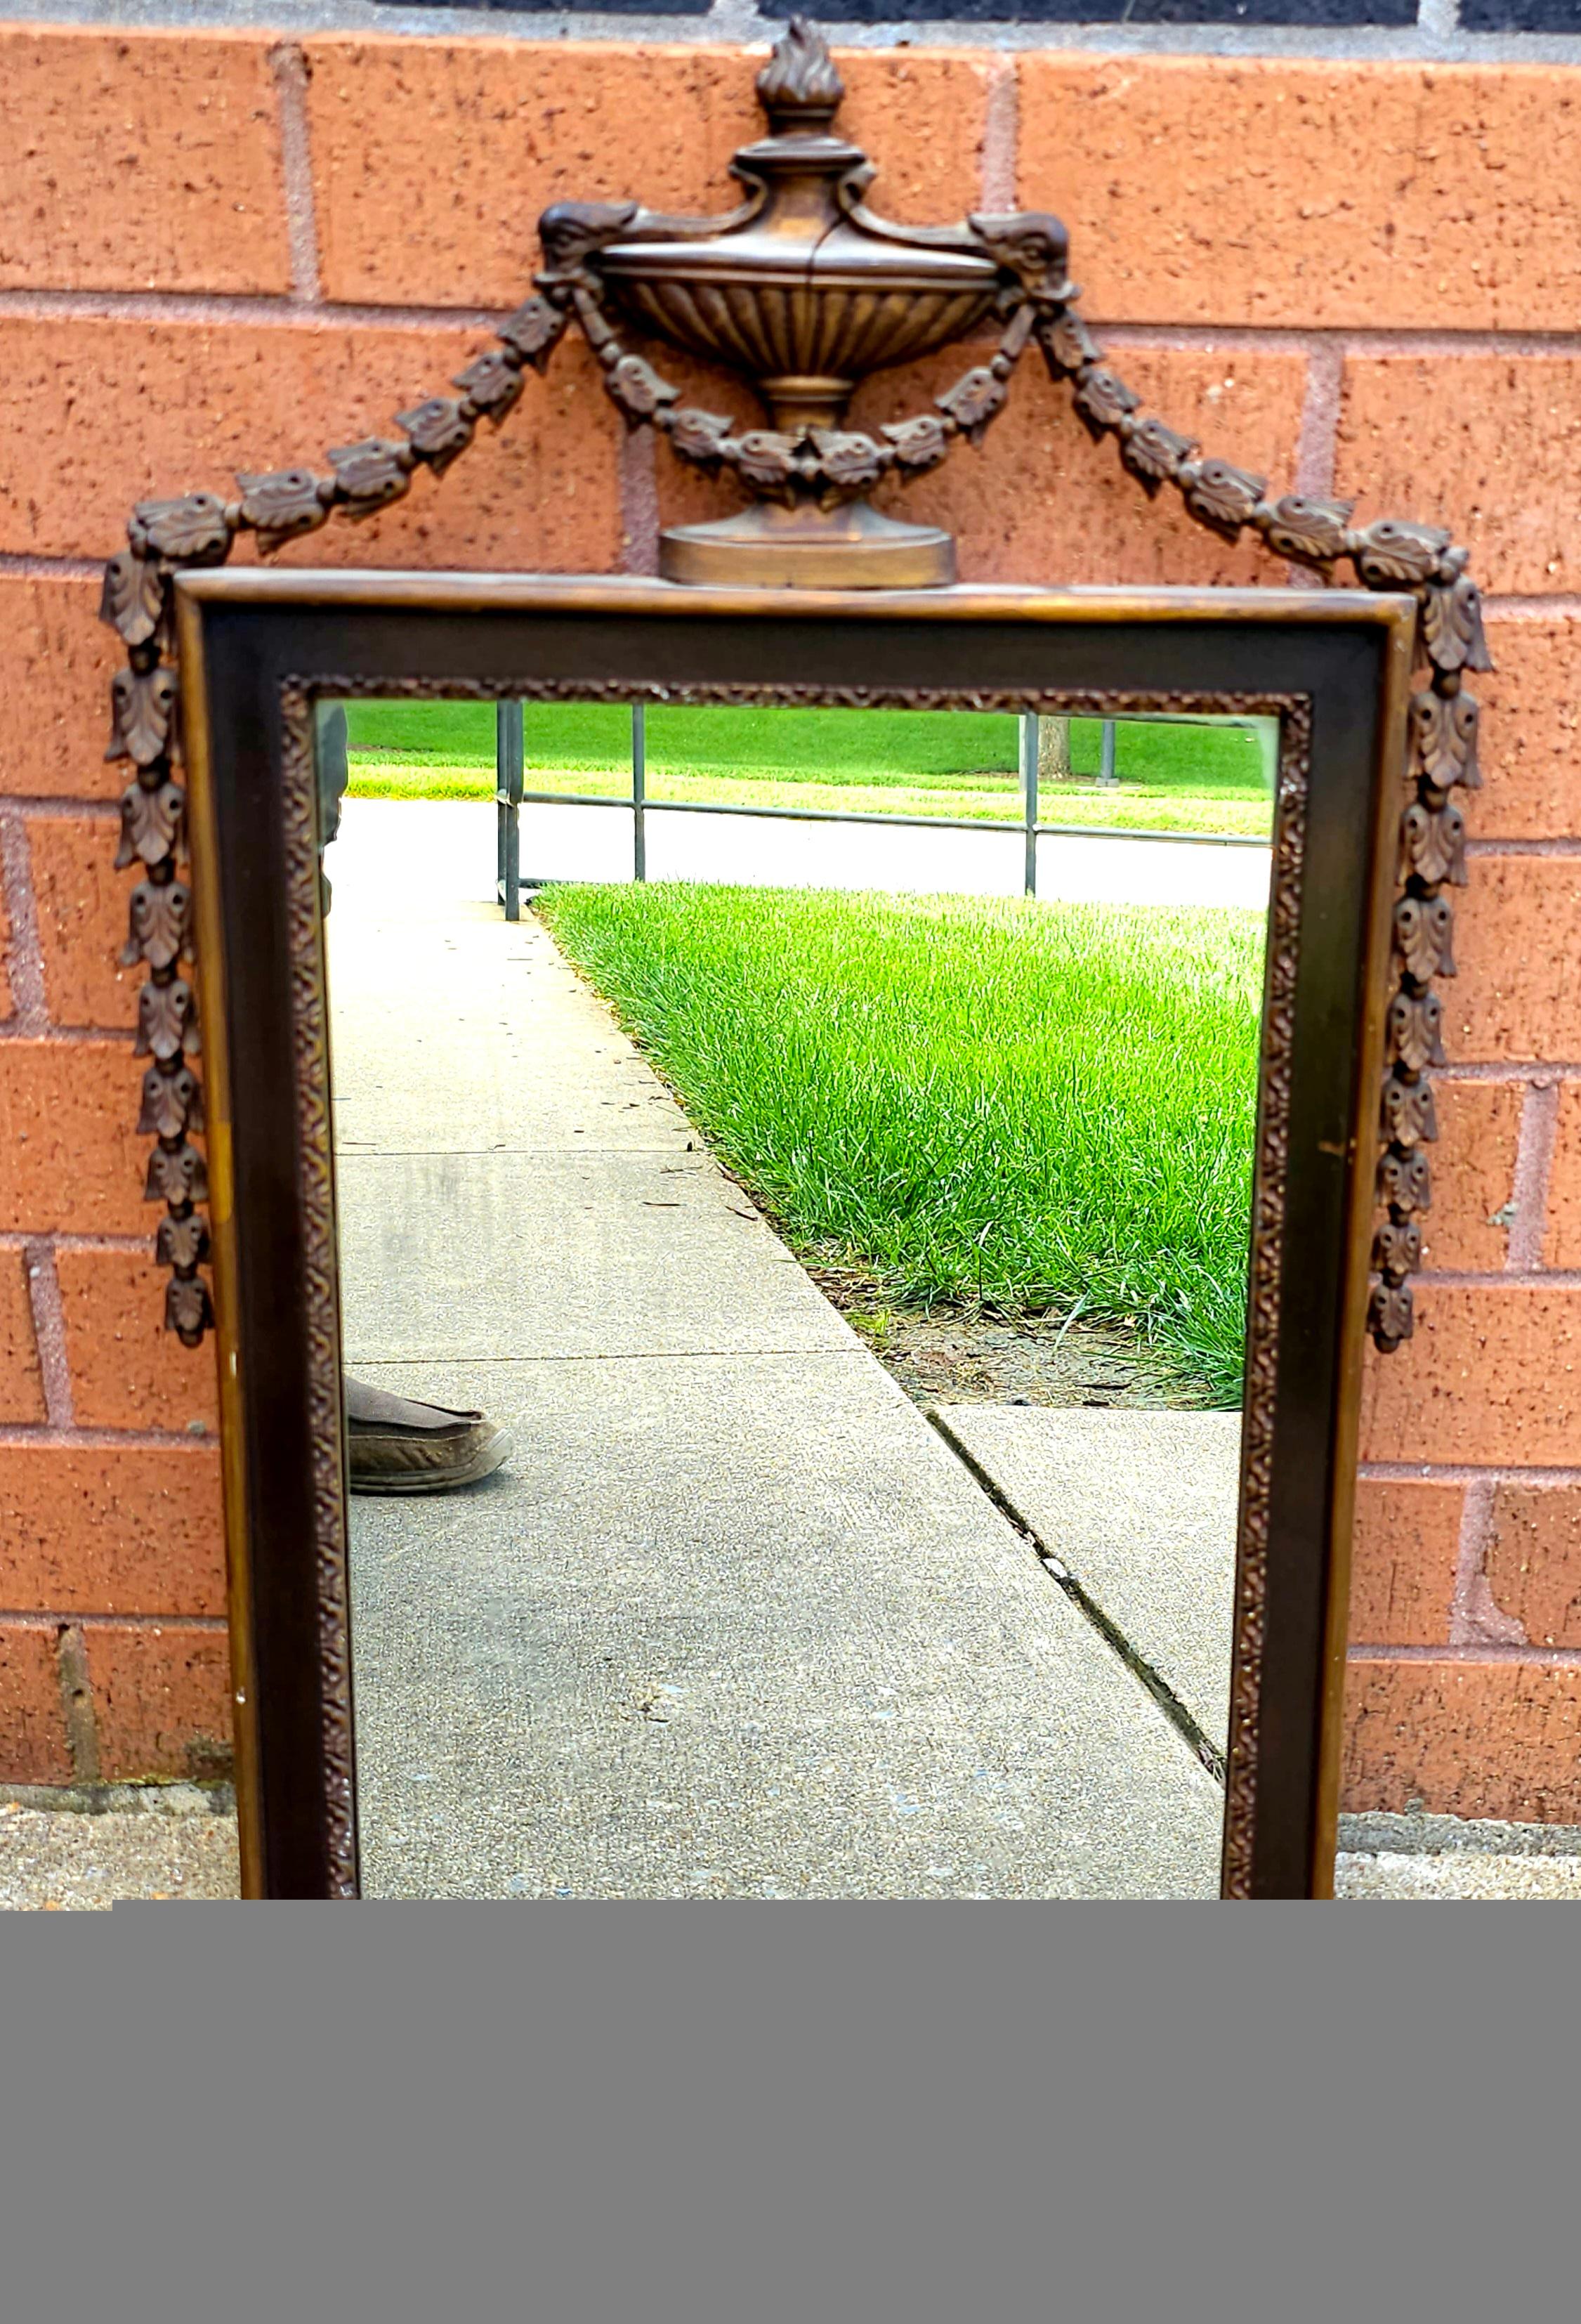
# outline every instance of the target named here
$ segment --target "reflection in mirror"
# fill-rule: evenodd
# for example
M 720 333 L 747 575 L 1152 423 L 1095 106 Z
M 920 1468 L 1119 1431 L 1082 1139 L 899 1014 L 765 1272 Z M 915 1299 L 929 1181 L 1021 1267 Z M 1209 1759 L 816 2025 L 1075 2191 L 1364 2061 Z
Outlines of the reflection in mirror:
M 1022 719 L 980 713 L 397 701 L 318 710 L 349 1447 L 353 1650 L 363 1893 L 371 1895 L 1156 1896 L 1218 1894 L 1229 1682 L 1248 1234 L 1276 724 L 1271 720 Z

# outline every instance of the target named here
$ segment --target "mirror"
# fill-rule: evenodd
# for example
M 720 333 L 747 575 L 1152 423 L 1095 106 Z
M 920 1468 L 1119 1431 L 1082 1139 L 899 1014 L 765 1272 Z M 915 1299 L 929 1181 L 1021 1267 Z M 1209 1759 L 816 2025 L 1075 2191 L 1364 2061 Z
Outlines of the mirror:
M 235 1161 L 218 1268 L 222 1335 L 234 1366 L 233 1545 L 247 1576 L 262 1743 L 253 1786 L 261 1888 L 387 1896 L 1104 1897 L 1322 1893 L 1332 1786 L 1354 1411 L 1375 1145 L 1389 779 L 1399 771 L 1410 601 L 1282 593 L 1133 602 L 983 591 L 786 610 L 759 591 L 680 620 L 662 586 L 446 582 L 440 609 L 372 577 L 234 574 L 183 582 L 184 650 L 205 687 L 193 764 L 195 854 L 221 1061 L 210 1068 Z M 322 1275 L 337 1333 L 291 1342 Z M 341 1818 L 339 1874 L 303 1872 Z M 335 1196 L 316 1227 L 311 1148 Z M 317 1711 L 297 1666 L 310 1639 Z
M 1229 1691 L 1246 1277 L 1276 721 L 1055 720 L 978 713 L 372 701 L 323 705 L 316 728 L 327 832 L 332 1073 L 349 1436 L 351 1622 L 362 1880 L 369 1895 L 1000 1896 L 1217 1894 Z M 520 761 L 529 910 L 501 923 L 492 798 Z

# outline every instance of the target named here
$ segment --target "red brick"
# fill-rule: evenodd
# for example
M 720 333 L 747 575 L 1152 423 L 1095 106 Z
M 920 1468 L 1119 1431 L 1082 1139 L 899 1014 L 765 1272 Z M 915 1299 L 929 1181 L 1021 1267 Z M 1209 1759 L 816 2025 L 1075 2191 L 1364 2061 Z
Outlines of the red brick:
M 56 1656 L 56 1634 L 51 1629 L 13 1624 L 0 1624 L 0 1782 L 27 1784 L 69 1782 L 74 1773 L 66 1734 Z
M 196 1780 L 229 1775 L 231 1764 L 230 1674 L 225 1635 L 163 1625 L 94 1625 L 85 1635 L 98 1739 L 100 1775 L 106 1781 L 175 1776 Z
M 1548 1226 L 1543 1252 L 1544 1264 L 1552 1268 L 1581 1269 L 1581 1084 L 1567 1082 L 1559 1087 L 1554 1151 L 1550 1176 Z
M 148 973 L 144 967 L 124 968 L 117 956 L 127 937 L 127 900 L 133 884 L 131 875 L 113 869 L 119 826 L 113 816 L 30 817 L 27 827 L 48 1010 L 52 1023 L 67 1027 L 129 1028 L 135 1024 L 137 994 Z
M 1337 487 L 1363 500 L 1362 514 L 1407 517 L 1449 526 L 1471 551 L 1474 571 L 1485 593 L 1557 594 L 1581 589 L 1581 361 L 1563 355 L 1438 355 L 1351 357 L 1346 364 L 1337 464 Z
M 132 504 L 141 498 L 204 487 L 233 492 L 232 474 L 302 459 L 322 466 L 326 448 L 389 427 L 392 413 L 439 388 L 487 342 L 478 330 L 282 322 L 49 321 L 15 316 L 0 322 L 0 350 L 11 424 L 0 439 L 0 550 L 98 557 L 115 546 Z M 618 478 L 620 423 L 594 383 L 590 358 L 574 347 L 561 350 L 547 382 L 531 377 L 523 400 L 497 437 L 486 427 L 463 466 L 440 481 L 419 474 L 407 502 L 363 524 L 340 520 L 283 553 L 294 563 L 604 570 L 617 564 L 620 542 Z
M 741 189 L 726 172 L 733 150 L 765 132 L 751 88 L 757 60 L 730 49 L 473 40 L 459 42 L 325 38 L 307 42 L 315 189 L 326 295 L 340 300 L 511 307 L 527 294 L 538 265 L 537 218 L 555 200 L 639 198 L 650 208 L 711 213 L 732 209 Z M 966 55 L 853 55 L 839 60 L 850 92 L 840 120 L 848 136 L 871 139 L 883 171 L 875 198 L 891 215 L 908 219 L 950 219 L 980 207 L 980 153 L 989 63 Z
M 218 1417 L 215 1342 L 189 1351 L 163 1328 L 164 1274 L 146 1251 L 61 1250 L 56 1259 L 64 1307 L 75 1417 L 79 1425 L 98 1428 L 188 1430 L 193 1422 L 217 1432 Z
M 1516 1085 L 1440 1081 L 1435 1092 L 1440 1139 L 1430 1154 L 1434 1203 L 1423 1220 L 1423 1265 L 1431 1270 L 1497 1271 L 1507 1264 L 1510 1231 L 1501 1216 L 1512 1201 L 1525 1092 Z
M 212 1445 L 106 1449 L 54 1443 L 10 1446 L 0 1464 L 0 1524 L 5 1542 L 7 1598 L 14 1608 L 52 1611 L 222 1617 L 225 1610 L 225 1568 L 217 1448 Z
M 1167 496 L 1151 504 L 1110 444 L 1095 447 L 1076 418 L 1067 389 L 1052 390 L 1035 356 L 1028 358 L 1012 385 L 1010 406 L 977 450 L 959 445 L 943 466 L 909 488 L 889 485 L 879 497 L 891 514 L 946 525 L 958 537 L 962 578 L 1027 582 L 1252 583 L 1282 580 L 1283 572 L 1254 543 L 1228 546 L 1197 525 Z M 1282 476 L 1293 469 L 1304 389 L 1304 362 L 1294 355 L 1142 348 L 1126 350 L 1126 376 L 1172 425 L 1199 432 L 1223 456 Z M 856 424 L 869 427 L 928 408 L 930 397 L 981 356 L 959 348 L 897 375 L 881 375 L 858 395 Z
M 1442 986 L 1446 1046 L 1458 1061 L 1567 1060 L 1581 1058 L 1581 860 L 1576 857 L 1478 856 L 1470 866 L 1470 887 L 1457 905 L 1454 948 L 1458 975 Z
M 1360 1457 L 1365 1462 L 1439 1462 L 1504 1465 L 1581 1466 L 1581 1291 L 1518 1281 L 1457 1287 L 1428 1281 L 1418 1286 L 1414 1339 L 1391 1356 L 1374 1358 L 1364 1370 Z
M 0 1425 L 36 1425 L 48 1418 L 33 1325 L 25 1253 L 15 1248 L 0 1251 Z
M 5 132 L 0 141 L 0 286 L 7 289 L 142 290 L 266 293 L 289 290 L 290 275 L 276 105 L 265 34 L 117 32 L 34 27 L 0 32 L 0 79 Z
M 1358 1482 L 1350 1600 L 1350 1636 L 1361 1646 L 1442 1645 L 1448 1641 L 1464 1494 L 1461 1486 L 1439 1482 L 1362 1480 Z
M 8 713 L 0 746 L 0 791 L 15 796 L 115 798 L 127 782 L 127 768 L 104 760 L 112 675 L 124 657 L 116 636 L 96 618 L 100 589 L 93 579 L 32 577 L 0 575 L 0 698 Z M 107 512 L 101 530 L 109 547 L 121 512 Z
M 1303 62 L 1033 54 L 1020 58 L 1019 202 L 1060 214 L 1072 233 L 1072 269 L 1095 314 L 1138 320 L 1311 326 L 1561 329 L 1581 320 L 1581 288 L 1571 191 L 1581 166 L 1581 97 L 1569 73 L 1330 60 Z
M 1484 1569 L 1491 1593 L 1499 1609 L 1521 1625 L 1528 1640 L 1536 1646 L 1581 1647 L 1581 1489 L 1530 1487 L 1507 1480 L 1497 1487 Z
M 1349 1812 L 1422 1810 L 1466 1817 L 1570 1823 L 1581 1821 L 1581 1667 L 1515 1661 L 1393 1661 L 1355 1658 L 1347 1669 L 1342 1807 Z
M 1581 621 L 1559 618 L 1494 619 L 1488 624 L 1488 639 L 1496 669 L 1472 680 L 1482 708 L 1478 750 L 1485 786 L 1470 804 L 1469 821 L 1477 838 L 1540 839 L 1581 835 L 1581 791 L 1575 779 L 1577 753 L 1581 749 Z
M 142 1203 L 148 1141 L 135 1135 L 142 1065 L 124 1041 L 11 1040 L 0 1047 L 0 1231 L 152 1235 L 155 1207 Z

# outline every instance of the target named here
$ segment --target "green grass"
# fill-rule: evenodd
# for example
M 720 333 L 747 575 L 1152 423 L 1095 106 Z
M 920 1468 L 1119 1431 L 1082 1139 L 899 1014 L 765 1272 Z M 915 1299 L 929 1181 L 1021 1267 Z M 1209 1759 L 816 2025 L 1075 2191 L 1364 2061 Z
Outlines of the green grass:
M 1016 719 L 994 714 L 654 707 L 647 718 L 648 789 L 655 800 L 921 815 L 1015 822 L 1021 818 Z M 1243 730 L 1122 721 L 1117 739 L 1117 789 L 1079 779 L 1043 788 L 1044 821 L 1265 835 L 1270 806 L 1257 738 Z M 352 797 L 486 799 L 493 793 L 494 710 L 487 703 L 365 703 L 348 705 Z M 630 787 L 630 712 L 604 705 L 526 706 L 527 788 L 565 794 L 623 795 Z M 1079 778 L 1098 773 L 1099 722 L 1072 721 L 1072 761 Z
M 552 932 L 642 1043 L 728 1165 L 759 1195 L 804 1259 L 866 1269 L 883 1296 L 908 1304 L 965 1303 L 1012 1316 L 1073 1314 L 1129 1327 L 1224 1405 L 1239 1398 L 1263 945 L 1262 916 L 747 890 L 677 885 L 551 890 L 538 906 Z

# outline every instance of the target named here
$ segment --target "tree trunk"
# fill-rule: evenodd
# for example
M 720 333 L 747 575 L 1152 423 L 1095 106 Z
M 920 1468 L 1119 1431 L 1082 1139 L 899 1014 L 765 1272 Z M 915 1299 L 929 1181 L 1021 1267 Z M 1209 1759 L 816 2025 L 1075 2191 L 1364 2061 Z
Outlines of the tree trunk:
M 1072 775 L 1071 751 L 1071 722 L 1068 717 L 1040 715 L 1038 723 L 1038 770 L 1040 785 L 1071 779 Z

